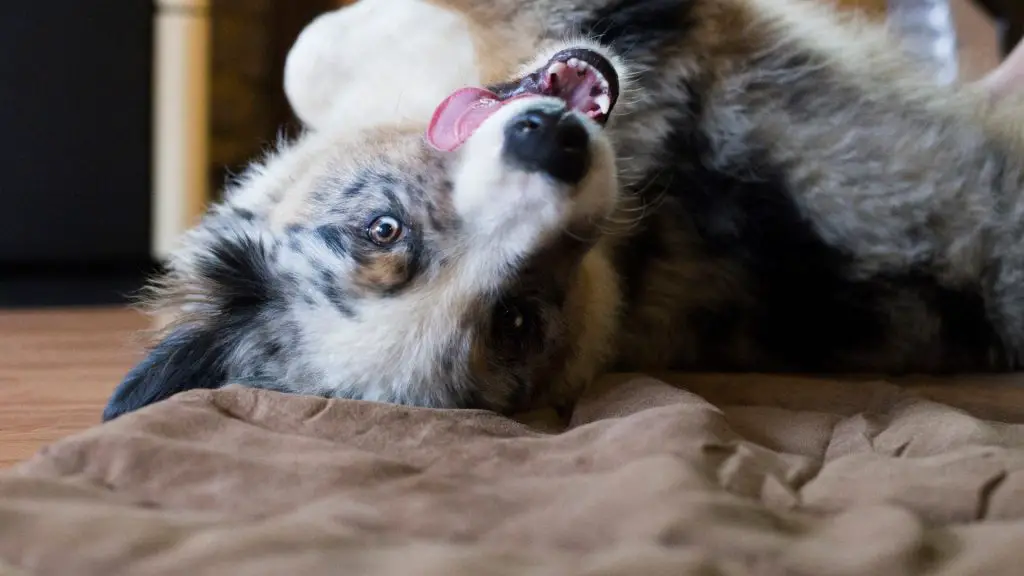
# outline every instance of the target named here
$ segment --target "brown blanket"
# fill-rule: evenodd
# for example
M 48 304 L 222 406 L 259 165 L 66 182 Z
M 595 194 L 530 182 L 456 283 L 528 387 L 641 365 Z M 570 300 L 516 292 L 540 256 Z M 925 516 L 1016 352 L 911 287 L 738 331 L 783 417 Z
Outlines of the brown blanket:
M 980 381 L 903 387 L 875 382 L 716 376 L 655 378 L 616 376 L 580 404 L 566 428 L 544 413 L 517 422 L 484 412 L 441 411 L 283 395 L 240 388 L 187 393 L 60 442 L 0 478 L 0 574 L 258 575 L 323 574 L 476 575 L 480 574 L 603 575 L 767 574 L 771 575 L 1024 574 L 1024 388 Z

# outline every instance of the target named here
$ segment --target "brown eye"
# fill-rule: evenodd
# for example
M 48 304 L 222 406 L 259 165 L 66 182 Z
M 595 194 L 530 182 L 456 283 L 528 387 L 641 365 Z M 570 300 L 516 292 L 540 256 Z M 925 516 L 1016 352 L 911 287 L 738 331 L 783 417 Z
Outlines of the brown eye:
M 521 303 L 510 301 L 504 301 L 497 304 L 493 312 L 493 325 L 498 332 L 506 336 L 514 336 L 526 332 L 530 327 L 532 318 L 530 314 L 530 308 Z
M 382 216 L 375 219 L 370 225 L 367 232 L 371 240 L 379 245 L 385 245 L 393 243 L 401 237 L 402 233 L 402 225 L 396 218 L 389 216 Z
M 528 354 L 538 352 L 543 338 L 543 327 L 538 316 L 538 310 L 533 304 L 526 300 L 519 298 L 509 298 L 498 302 L 493 308 L 491 326 L 491 338 L 495 348 L 510 358 L 521 358 Z
M 514 304 L 509 306 L 501 306 L 500 311 L 500 322 L 503 328 L 509 333 L 514 333 L 520 331 L 525 322 L 524 314 Z

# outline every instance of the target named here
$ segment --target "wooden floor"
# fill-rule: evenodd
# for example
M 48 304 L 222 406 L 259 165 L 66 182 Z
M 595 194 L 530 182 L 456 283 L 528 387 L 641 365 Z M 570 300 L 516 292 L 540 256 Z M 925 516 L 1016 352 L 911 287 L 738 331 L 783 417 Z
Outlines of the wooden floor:
M 29 457 L 43 445 L 99 423 L 101 411 L 110 393 L 133 363 L 140 357 L 142 348 L 137 332 L 148 326 L 147 320 L 136 312 L 121 308 L 97 308 L 99 309 L 0 311 L 0 467 L 5 467 Z

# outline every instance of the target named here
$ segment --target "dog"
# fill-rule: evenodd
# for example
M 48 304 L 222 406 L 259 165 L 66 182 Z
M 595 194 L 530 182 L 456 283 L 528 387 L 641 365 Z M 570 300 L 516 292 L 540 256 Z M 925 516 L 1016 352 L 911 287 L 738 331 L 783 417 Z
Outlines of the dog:
M 116 389 L 103 414 L 107 421 L 182 391 L 234 383 L 288 392 L 439 408 L 475 408 L 511 413 L 541 404 L 569 405 L 597 375 L 611 371 L 713 371 L 921 373 L 1016 370 L 1024 352 L 1024 145 L 1017 116 L 965 86 L 940 86 L 880 28 L 803 0 L 444 0 L 479 23 L 496 22 L 521 53 L 517 69 L 486 85 L 456 90 L 428 117 L 352 131 L 339 128 L 310 131 L 250 167 L 185 239 L 145 297 L 148 308 L 174 317 L 153 348 Z

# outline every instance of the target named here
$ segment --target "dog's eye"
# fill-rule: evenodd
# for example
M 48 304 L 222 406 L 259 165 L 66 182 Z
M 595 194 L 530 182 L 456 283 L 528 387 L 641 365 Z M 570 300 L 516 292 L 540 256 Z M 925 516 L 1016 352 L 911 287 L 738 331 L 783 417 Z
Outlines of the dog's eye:
M 518 332 L 524 327 L 525 321 L 525 316 L 519 308 L 514 305 L 502 306 L 499 307 L 499 314 L 500 322 L 505 331 L 511 333 Z
M 539 315 L 539 310 L 534 303 L 528 299 L 518 298 L 507 298 L 497 303 L 492 310 L 491 337 L 495 347 L 508 357 L 513 358 L 521 358 L 525 355 L 537 351 L 542 339 L 543 323 Z
M 401 237 L 403 229 L 401 223 L 396 218 L 389 216 L 380 216 L 373 220 L 367 230 L 367 234 L 372 241 L 379 245 L 385 245 L 394 243 Z
M 531 328 L 533 319 L 531 307 L 524 302 L 513 300 L 505 300 L 496 304 L 493 313 L 493 327 L 498 336 L 515 337 L 526 335 Z

